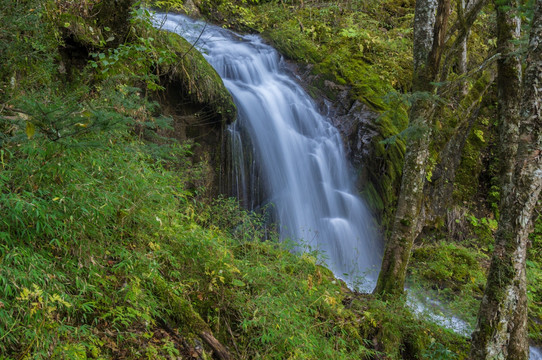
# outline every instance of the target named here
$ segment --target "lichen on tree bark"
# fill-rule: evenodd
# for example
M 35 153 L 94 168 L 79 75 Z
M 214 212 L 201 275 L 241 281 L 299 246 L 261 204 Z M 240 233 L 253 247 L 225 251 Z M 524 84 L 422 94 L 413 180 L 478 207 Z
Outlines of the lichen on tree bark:
M 508 172 L 502 177 L 508 181 L 508 186 L 504 188 L 500 205 L 501 217 L 495 241 L 495 248 L 488 277 L 486 288 L 478 317 L 477 325 L 472 337 L 471 359 L 493 359 L 526 360 L 529 356 L 526 328 L 526 300 L 525 271 L 527 242 L 530 229 L 529 224 L 542 187 L 542 100 L 540 96 L 542 89 L 542 0 L 536 0 L 528 50 L 527 64 L 522 93 L 515 94 L 521 101 L 519 132 L 516 138 L 517 149 L 512 159 L 502 159 L 510 164 Z
M 403 290 L 411 249 L 418 230 L 417 224 L 422 202 L 426 163 L 430 139 L 431 117 L 433 106 L 429 96 L 435 91 L 434 81 L 437 77 L 441 55 L 443 48 L 450 9 L 450 0 L 417 0 L 414 28 L 414 59 L 413 92 L 424 95 L 414 102 L 409 112 L 410 127 L 417 130 L 418 135 L 411 139 L 407 145 L 401 186 L 396 213 L 391 234 L 387 243 L 375 292 L 384 296 L 401 294 Z

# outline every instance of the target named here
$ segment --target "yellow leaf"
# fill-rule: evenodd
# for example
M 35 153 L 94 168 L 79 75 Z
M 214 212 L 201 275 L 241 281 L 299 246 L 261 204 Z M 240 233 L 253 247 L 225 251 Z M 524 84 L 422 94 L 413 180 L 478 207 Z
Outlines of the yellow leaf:
M 28 139 L 31 139 L 35 134 L 35 125 L 33 123 L 29 122 L 27 122 L 26 125 L 26 132 Z

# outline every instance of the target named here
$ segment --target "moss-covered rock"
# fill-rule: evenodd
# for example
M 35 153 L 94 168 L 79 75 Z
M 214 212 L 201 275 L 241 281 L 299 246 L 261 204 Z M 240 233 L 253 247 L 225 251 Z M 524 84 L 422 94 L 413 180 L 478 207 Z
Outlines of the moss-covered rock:
M 179 35 L 173 33 L 165 32 L 164 45 L 171 51 L 177 55 L 178 60 L 171 64 L 165 65 L 160 69 L 160 73 L 163 74 L 161 83 L 163 84 L 167 91 L 174 88 L 180 91 L 178 95 L 180 100 L 183 98 L 188 99 L 195 104 L 205 105 L 210 108 L 210 111 L 217 115 L 223 120 L 228 123 L 232 122 L 236 117 L 236 108 L 231 95 L 225 87 L 221 78 L 205 59 L 192 45 Z
M 156 97 L 161 104 L 165 114 L 173 118 L 173 130 L 165 131 L 164 135 L 176 138 L 183 141 L 192 139 L 199 145 L 194 148 L 194 160 L 202 163 L 202 169 L 206 175 L 201 182 L 194 186 L 206 189 L 209 195 L 216 195 L 219 191 L 220 178 L 226 178 L 226 155 L 223 149 L 225 142 L 224 136 L 225 127 L 237 117 L 237 111 L 231 95 L 225 87 L 221 78 L 200 53 L 189 43 L 177 34 L 157 30 L 152 35 L 159 41 L 161 45 L 176 55 L 176 60 L 171 63 L 165 63 L 157 69 L 160 79 L 159 83 L 164 90 L 156 93 Z
M 97 1 L 92 1 L 77 2 L 59 1 L 55 2 L 54 6 L 48 10 L 48 16 L 57 26 L 62 37 L 65 40 L 69 39 L 89 49 L 97 49 L 102 48 L 108 43 L 115 46 L 125 41 L 132 29 L 131 19 L 134 8 L 135 0 Z

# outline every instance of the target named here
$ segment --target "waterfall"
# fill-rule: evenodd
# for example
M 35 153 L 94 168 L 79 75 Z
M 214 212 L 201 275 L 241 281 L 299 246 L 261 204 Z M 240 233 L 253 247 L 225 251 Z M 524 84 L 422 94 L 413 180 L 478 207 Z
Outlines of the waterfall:
M 207 25 L 180 15 L 158 15 L 158 21 L 165 30 L 176 32 L 192 43 L 196 42 L 195 46 L 216 70 L 233 96 L 238 109 L 238 119 L 229 129 L 232 152 L 237 157 L 231 161 L 240 168 L 233 174 L 234 193 L 250 208 L 261 205 L 261 200 L 250 190 L 264 187 L 264 203 L 270 204 L 280 229 L 281 238 L 294 240 L 299 251 L 319 251 L 327 265 L 337 277 L 344 279 L 350 286 L 365 285 L 362 289 L 370 291 L 376 279 L 377 269 L 381 262 L 382 245 L 371 214 L 356 193 L 352 174 L 347 163 L 339 133 L 326 118 L 319 113 L 313 101 L 288 72 L 280 55 L 256 35 L 239 35 L 215 26 Z M 259 171 L 247 171 L 255 162 Z
M 233 96 L 239 111 L 238 120 L 228 128 L 233 165 L 238 169 L 231 174 L 232 191 L 247 208 L 253 209 L 266 202 L 272 204 L 280 226 L 281 236 L 297 241 L 299 250 L 320 250 L 324 256 L 326 264 L 338 277 L 344 279 L 351 286 L 370 291 L 375 284 L 382 251 L 382 245 L 376 231 L 370 214 L 364 204 L 356 194 L 343 150 L 339 132 L 317 110 L 311 99 L 286 70 L 279 54 L 257 36 L 236 34 L 180 15 L 157 14 L 158 23 L 166 30 L 178 33 L 193 44 L 197 40 L 195 48 L 202 52 L 208 61 L 217 71 Z M 466 336 L 471 330 L 468 324 L 454 316 L 440 317 L 428 312 L 427 318 Z M 410 297 L 410 307 L 422 314 L 427 311 L 423 301 Z M 530 347 L 530 360 L 542 360 L 542 349 Z M 366 274 L 362 285 L 356 283 L 356 276 Z

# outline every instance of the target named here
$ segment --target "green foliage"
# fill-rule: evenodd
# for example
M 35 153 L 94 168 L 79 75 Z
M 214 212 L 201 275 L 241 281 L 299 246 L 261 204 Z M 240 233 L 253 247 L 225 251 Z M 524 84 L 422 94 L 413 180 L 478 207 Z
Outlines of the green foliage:
M 41 136 L 53 141 L 60 141 L 92 131 L 101 131 L 121 128 L 135 124 L 138 120 L 143 123 L 148 117 L 148 111 L 154 106 L 148 102 L 148 109 L 144 110 L 140 107 L 146 102 L 139 97 L 140 89 L 120 85 L 115 87 L 106 86 L 102 93 L 103 98 L 96 99 L 88 95 L 89 88 L 82 86 L 75 90 L 71 89 L 67 92 L 53 88 L 47 88 L 12 97 L 8 103 L 5 111 L 18 115 L 14 116 L 0 116 L 0 126 L 11 129 L 0 137 L 0 145 L 5 141 L 20 141 L 23 135 L 20 130 L 24 130 L 28 139 Z
M 350 2 L 340 2 L 336 4 L 323 4 L 308 2 L 306 6 L 302 2 L 298 4 L 282 1 L 282 7 L 272 2 L 247 1 L 205 0 L 197 3 L 203 13 L 214 21 L 242 30 L 256 29 L 272 41 L 275 47 L 285 55 L 293 60 L 317 64 L 316 72 L 332 79 L 337 83 L 353 85 L 357 96 L 376 109 L 381 109 L 381 97 L 393 88 L 408 89 L 411 77 L 410 68 L 411 59 L 410 22 L 413 16 L 412 9 L 407 7 L 398 17 L 387 17 L 390 22 L 392 18 L 395 26 L 383 30 L 379 21 L 375 21 L 374 17 L 361 10 L 367 10 L 362 3 L 354 5 Z M 388 2 L 379 6 L 391 6 Z
M 305 63 L 316 63 L 322 60 L 322 56 L 318 46 L 314 42 L 307 38 L 295 28 L 295 24 L 293 24 L 289 27 L 274 30 L 268 35 L 271 39 L 274 47 L 280 52 L 297 61 Z
M 344 306 L 345 288 L 329 271 L 316 264 L 317 254 L 294 255 L 276 241 L 257 241 L 264 237 L 262 220 L 240 209 L 233 199 L 219 199 L 209 206 L 197 201 L 186 181 L 193 181 L 189 149 L 174 143 L 162 145 L 163 152 L 136 140 L 122 129 L 103 133 L 89 133 L 65 142 L 52 142 L 42 137 L 24 142 L 2 153 L 2 183 L 1 206 L 0 287 L 0 351 L 8 356 L 24 353 L 34 358 L 51 353 L 106 358 L 155 356 L 164 358 L 180 351 L 178 339 L 165 334 L 161 324 L 165 322 L 188 338 L 202 326 L 211 330 L 222 341 L 238 351 L 239 358 L 337 358 L 366 357 L 374 353 L 359 326 L 360 319 L 366 319 L 372 332 L 380 327 L 378 317 L 386 314 L 385 309 L 365 311 L 363 317 Z M 403 321 L 398 317 L 386 315 L 394 327 Z M 418 322 L 416 336 L 421 342 L 424 325 Z M 81 141 L 94 142 L 96 146 L 77 146 Z M 173 155 L 173 162 L 159 154 Z
M 457 359 L 458 355 L 445 347 L 440 343 L 433 341 L 423 354 L 423 359 L 440 360 L 448 360 Z
M 103 48 L 101 52 L 92 52 L 89 54 L 92 60 L 89 59 L 89 66 L 98 71 L 97 78 L 119 77 L 124 78 L 131 83 L 138 82 L 144 82 L 147 89 L 153 91 L 162 89 L 159 83 L 159 76 L 153 70 L 160 67 L 170 66 L 178 60 L 176 54 L 170 51 L 165 45 L 166 39 L 166 35 L 155 30 L 152 23 L 152 15 L 147 9 L 141 8 L 134 8 L 131 12 L 131 16 L 129 22 L 132 26 L 132 32 L 129 40 L 114 47 Z M 158 37 L 156 40 L 154 36 Z
M 0 327 L 3 340 L 0 344 L 2 354 L 46 354 L 52 349 L 59 354 L 73 348 L 84 353 L 98 351 L 111 354 L 112 348 L 106 349 L 104 333 L 96 330 L 111 327 L 121 341 L 128 329 L 153 327 L 156 303 L 141 290 L 139 270 L 149 266 L 149 262 L 139 263 L 143 254 L 132 251 L 146 242 L 144 234 L 151 234 L 160 229 L 159 219 L 168 217 L 163 214 L 176 208 L 175 193 L 182 193 L 176 174 L 164 170 L 149 157 L 141 143 L 131 142 L 126 134 L 111 131 L 108 137 L 98 134 L 89 139 L 95 143 L 94 147 L 80 147 L 76 141 L 62 143 L 39 139 L 21 144 L 4 153 L 3 162 L 1 203 L 7 205 L 1 207 L 2 263 L 0 278 L 3 284 Z M 180 160 L 184 157 L 185 149 L 172 146 L 168 151 L 175 151 Z M 139 334 L 125 339 L 128 347 L 136 344 Z M 159 189 L 171 189 L 168 194 Z
M 276 234 L 265 226 L 267 220 L 241 209 L 234 199 L 219 198 L 209 203 L 201 202 L 203 165 L 192 164 L 193 154 L 189 145 L 157 137 L 157 129 L 168 124 L 148 94 L 161 89 L 164 74 L 195 102 L 212 106 L 214 111 L 232 120 L 235 110 L 215 72 L 181 38 L 151 29 L 148 10 L 130 7 L 130 0 L 108 3 L 94 1 L 0 2 L 4 11 L 0 13 L 0 135 L 0 353 L 6 357 L 37 358 L 135 358 L 166 359 L 181 356 L 195 346 L 200 329 L 209 330 L 239 358 L 402 358 L 463 358 L 468 347 L 464 338 L 411 314 L 401 301 L 393 302 L 352 294 L 317 261 L 319 254 L 293 255 L 290 244 L 276 242 Z M 381 135 L 376 141 L 377 156 L 387 170 L 369 189 L 379 207 L 392 209 L 394 185 L 400 177 L 404 143 L 396 135 L 405 129 L 407 101 L 396 93 L 409 87 L 411 1 L 353 2 L 335 3 L 284 1 L 279 4 L 262 1 L 215 1 L 199 2 L 206 15 L 231 27 L 260 30 L 290 58 L 316 64 L 314 72 L 322 75 L 319 81 L 353 86 L 355 96 L 383 113 L 378 124 Z M 459 245 L 440 243 L 415 250 L 412 275 L 470 319 L 483 285 L 485 256 Z M 540 291 L 539 236 L 535 234 L 528 267 L 531 316 L 540 318 Z M 475 236 L 489 243 L 495 221 L 471 216 L 464 218 Z M 484 123 L 470 137 L 472 160 L 491 139 L 491 133 Z M 473 187 L 466 175 L 473 167 L 466 163 L 458 183 Z M 79 58 L 62 55 L 67 39 Z M 530 321 L 531 337 L 540 341 L 537 321 Z M 117 2 L 124 12 L 118 19 L 111 12 Z M 181 1 L 161 1 L 159 6 L 181 6 Z M 120 22 L 106 25 L 108 16 Z M 205 346 L 203 358 L 210 357 Z
M 46 19 L 45 7 L 47 2 L 28 1 L 22 2 L 15 2 L 8 0 L 1 0 L 0 5 L 2 9 L 0 14 L 0 51 L 0 98 L 2 102 L 19 86 L 30 87 L 34 89 L 50 86 L 53 80 L 56 67 L 55 61 L 58 56 L 57 46 L 58 42 L 52 27 Z
M 202 0 L 198 2 L 198 6 L 202 13 L 211 20 L 216 23 L 222 24 L 226 27 L 230 27 L 245 30 L 252 30 L 257 26 L 255 16 L 251 9 L 246 6 L 247 2 L 246 0 L 235 1 L 227 0 Z M 249 2 L 254 2 L 253 0 Z
M 150 5 L 154 7 L 167 12 L 172 11 L 181 12 L 185 12 L 186 10 L 183 0 L 155 0 L 153 1 L 149 1 Z
M 471 214 L 466 217 L 471 226 L 471 228 L 475 237 L 473 243 L 476 243 L 477 246 L 481 248 L 489 249 L 492 245 L 494 241 L 494 235 L 497 229 L 498 225 L 497 221 L 494 219 L 483 217 L 479 219 L 475 216 Z
M 385 354 L 386 358 L 393 359 L 418 358 L 426 359 L 444 353 L 456 354 L 458 358 L 466 358 L 468 346 L 465 338 L 448 329 L 443 328 L 433 323 L 422 314 L 413 314 L 403 298 L 383 301 L 370 295 L 358 295 L 347 296 L 344 301 L 351 310 L 360 317 L 360 329 L 363 337 L 370 339 L 375 343 L 378 351 L 377 356 Z
M 542 344 L 542 289 L 542 260 L 542 217 L 538 216 L 535 222 L 534 229 L 530 237 L 531 241 L 531 246 L 528 251 L 528 256 L 526 264 L 527 272 L 527 295 L 529 303 L 529 335 L 531 339 L 539 344 Z
M 481 264 L 488 264 L 489 260 L 487 256 L 471 248 L 464 247 L 453 243 L 440 242 L 435 244 L 416 247 L 413 251 L 409 270 L 410 278 L 409 283 L 416 288 L 421 288 L 417 292 L 426 293 L 430 297 L 438 299 L 443 303 L 455 314 L 461 314 L 460 318 L 473 326 L 479 306 L 479 300 L 482 296 L 486 280 L 485 271 Z
M 254 8 L 266 36 L 270 37 L 279 50 L 292 59 L 316 63 L 316 72 L 331 77 L 337 84 L 348 84 L 353 86 L 355 95 L 360 97 L 367 104 L 377 109 L 382 109 L 382 96 L 393 88 L 408 89 L 410 80 L 410 44 L 408 27 L 397 27 L 391 30 L 382 31 L 380 24 L 365 13 L 341 4 L 316 7 L 292 7 L 286 9 L 268 4 Z

